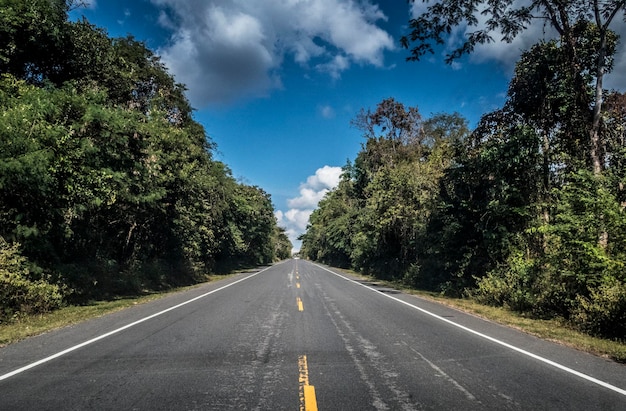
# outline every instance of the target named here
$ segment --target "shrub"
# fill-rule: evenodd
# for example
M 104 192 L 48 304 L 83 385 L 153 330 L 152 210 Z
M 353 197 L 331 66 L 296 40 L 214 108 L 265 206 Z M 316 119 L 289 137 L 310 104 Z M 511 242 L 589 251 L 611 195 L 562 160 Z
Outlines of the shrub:
M 534 261 L 530 259 L 526 259 L 520 252 L 509 257 L 507 263 L 491 271 L 484 277 L 478 280 L 476 289 L 471 291 L 471 295 L 480 303 L 497 306 L 504 306 L 516 311 L 531 311 L 536 303 L 533 291 L 534 287 L 534 279 L 536 276 L 536 269 Z
M 588 297 L 578 296 L 577 300 L 578 304 L 571 319 L 575 326 L 580 330 L 596 336 L 626 341 L 626 284 L 614 277 L 607 277 L 598 287 L 591 289 Z
M 32 274 L 27 259 L 19 253 L 19 244 L 10 245 L 0 237 L 0 322 L 10 321 L 23 314 L 35 314 L 50 311 L 60 307 L 63 300 L 62 289 L 57 285 L 52 284 L 43 279 L 34 279 L 30 278 Z

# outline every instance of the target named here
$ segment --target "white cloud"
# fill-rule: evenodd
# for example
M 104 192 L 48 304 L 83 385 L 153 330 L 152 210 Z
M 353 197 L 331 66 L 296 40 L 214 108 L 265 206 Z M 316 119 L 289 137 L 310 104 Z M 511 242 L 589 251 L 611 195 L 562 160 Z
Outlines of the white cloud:
M 510 43 L 499 40 L 503 37 L 500 33 L 493 35 L 495 42 L 477 46 L 472 56 L 472 61 L 481 62 L 495 61 L 502 65 L 509 74 L 512 74 L 516 64 L 522 53 L 541 40 L 548 40 L 557 38 L 558 36 L 555 30 L 549 26 L 545 26 L 540 22 L 535 22 L 519 35 Z M 626 90 L 626 55 L 626 26 L 622 22 L 622 18 L 618 16 L 617 19 L 620 24 L 614 24 L 611 28 L 619 34 L 621 40 L 616 51 L 615 62 L 615 66 L 612 72 L 604 76 L 604 88 L 612 88 L 620 90 Z
M 339 184 L 341 177 L 342 170 L 341 167 L 333 167 L 326 165 L 318 170 L 317 169 L 315 175 L 308 177 L 306 182 L 300 187 L 309 187 L 315 190 L 326 189 L 333 189 Z
M 279 225 L 284 228 L 296 251 L 300 248 L 300 243 L 297 239 L 306 229 L 310 215 L 317 206 L 319 202 L 327 193 L 338 185 L 340 180 L 342 171 L 341 167 L 332 167 L 327 165 L 315 171 L 317 172 L 313 175 L 308 177 L 306 182 L 301 184 L 299 190 L 299 196 L 288 200 L 287 204 L 290 210 L 284 212 L 278 209 L 275 214 Z
M 340 55 L 336 55 L 331 61 L 322 64 L 318 64 L 316 67 L 319 71 L 327 73 L 334 79 L 339 79 L 342 72 L 349 68 L 350 64 L 350 60 L 346 56 Z
M 295 239 L 299 235 L 306 230 L 309 218 L 313 210 L 307 210 L 291 209 L 284 213 L 280 210 L 276 211 L 276 215 L 279 221 L 283 223 L 287 228 L 287 230 L 292 232 L 292 233 L 296 234 Z
M 317 206 L 318 202 L 322 199 L 329 190 L 325 188 L 321 190 L 317 191 L 307 187 L 305 187 L 300 189 L 300 196 L 292 199 L 288 200 L 288 206 L 293 208 L 304 209 L 311 209 Z
M 471 56 L 472 61 L 480 63 L 491 61 L 495 61 L 502 65 L 509 74 L 512 74 L 520 55 L 541 40 L 549 40 L 556 37 L 555 30 L 540 23 L 531 25 L 517 36 L 509 43 L 502 40 L 503 35 L 500 31 L 492 33 L 493 42 L 479 45 L 477 45 Z M 477 28 L 473 28 L 466 30 L 467 34 Z M 479 21 L 485 21 L 484 16 L 480 16 Z
M 172 32 L 169 44 L 157 50 L 178 81 L 189 85 L 189 97 L 194 105 L 218 104 L 246 96 L 260 96 L 281 85 L 277 73 L 285 58 L 290 58 L 305 67 L 313 67 L 336 78 L 353 64 L 368 64 L 380 67 L 384 66 L 384 52 L 395 48 L 392 36 L 377 26 L 376 22 L 387 19 L 380 8 L 369 0 L 266 0 L 262 2 L 246 0 L 218 0 L 209 2 L 202 0 L 150 0 L 161 9 L 159 24 Z

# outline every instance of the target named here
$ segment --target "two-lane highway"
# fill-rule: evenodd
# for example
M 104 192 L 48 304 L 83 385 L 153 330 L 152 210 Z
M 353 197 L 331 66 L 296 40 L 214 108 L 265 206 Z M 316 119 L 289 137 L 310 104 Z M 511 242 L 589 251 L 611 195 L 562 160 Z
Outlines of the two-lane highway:
M 222 410 L 227 409 L 294 410 L 543 409 L 626 410 L 626 366 L 557 345 L 397 291 L 359 281 L 333 270 L 302 260 L 289 260 L 258 272 L 239 275 L 123 311 L 17 343 L 0 349 L 0 410 L 128 409 L 141 410 Z

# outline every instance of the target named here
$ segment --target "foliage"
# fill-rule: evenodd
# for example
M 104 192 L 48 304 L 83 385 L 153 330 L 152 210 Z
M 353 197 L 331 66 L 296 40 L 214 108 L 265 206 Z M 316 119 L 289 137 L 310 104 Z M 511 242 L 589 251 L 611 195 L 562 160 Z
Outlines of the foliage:
M 269 195 L 257 187 L 238 185 L 235 189 L 234 195 L 230 204 L 230 208 L 227 212 L 227 239 L 224 243 L 220 257 L 229 261 L 235 261 L 242 265 L 259 265 L 271 263 L 276 256 L 272 240 L 276 223 Z
M 464 138 L 467 129 L 464 120 L 457 115 L 438 115 L 423 121 L 416 107 L 408 107 L 390 98 L 381 102 L 375 111 L 361 111 L 353 123 L 364 132 L 366 141 L 354 164 L 346 164 L 340 185 L 321 201 L 318 209 L 313 212 L 307 232 L 303 237 L 302 255 L 332 264 L 354 268 L 389 279 L 402 279 L 408 268 L 417 265 L 428 247 L 424 242 L 428 221 L 437 201 L 439 181 L 450 162 L 450 155 L 454 142 Z
M 591 289 L 588 297 L 578 296 L 576 307 L 574 311 L 573 318 L 574 323 L 578 325 L 580 329 L 594 335 L 607 337 L 615 339 L 623 339 L 626 334 L 626 285 L 623 279 L 621 281 L 613 277 L 607 277 L 598 286 Z
M 476 289 L 472 290 L 471 294 L 478 301 L 488 305 L 503 306 L 515 311 L 524 312 L 532 311 L 536 305 L 537 301 L 537 294 L 542 291 L 535 287 L 535 282 L 539 272 L 536 262 L 527 258 L 518 251 L 514 254 L 508 257 L 507 261 L 499 267 L 489 272 L 486 276 L 481 278 L 477 283 Z
M 273 238 L 272 243 L 275 245 L 274 254 L 275 259 L 280 260 L 284 260 L 292 257 L 292 246 L 291 242 L 288 237 L 284 228 L 276 226 L 272 235 Z
M 11 73 L 17 77 L 25 79 L 32 83 L 39 84 L 58 74 L 62 68 L 58 63 L 59 56 L 64 56 L 65 33 L 63 29 L 66 24 L 68 7 L 65 0 L 0 0 L 0 13 L 0 73 Z
M 608 27 L 619 17 L 626 19 L 626 3 L 620 0 L 588 2 L 583 0 L 563 1 L 547 0 L 543 1 L 521 2 L 511 0 L 482 2 L 463 0 L 445 0 L 431 3 L 424 12 L 409 21 L 410 33 L 401 38 L 402 47 L 411 48 L 410 60 L 418 60 L 428 53 L 434 53 L 434 45 L 461 43 L 445 59 L 449 63 L 473 51 L 477 45 L 494 42 L 493 33 L 501 35 L 500 41 L 510 42 L 529 27 L 535 20 L 552 27 L 558 34 L 569 76 L 587 76 L 589 83 L 576 83 L 572 97 L 582 97 L 581 91 L 594 79 L 590 121 L 586 125 L 588 150 L 587 155 L 593 172 L 597 175 L 602 173 L 604 165 L 603 157 L 604 143 L 600 135 L 603 105 L 603 81 L 605 74 L 611 70 L 617 37 Z M 453 37 L 458 33 L 457 28 L 466 29 L 461 41 Z
M 63 297 L 62 290 L 58 285 L 52 284 L 44 278 L 36 278 L 31 267 L 27 259 L 19 253 L 19 244 L 9 244 L 0 237 L 0 300 L 2 304 L 0 308 L 0 323 L 9 321 L 22 314 L 37 314 L 53 310 L 61 306 Z
M 499 41 L 510 42 L 528 28 L 534 20 L 539 20 L 551 26 L 565 39 L 564 43 L 569 40 L 576 29 L 576 24 L 582 22 L 594 22 L 605 35 L 612 21 L 626 10 L 624 2 L 619 0 L 590 3 L 582 0 L 565 2 L 555 1 L 537 1 L 520 3 L 512 0 L 481 2 L 462 0 L 445 0 L 436 2 L 426 7 L 425 11 L 409 21 L 410 33 L 402 37 L 401 41 L 404 47 L 408 48 L 413 44 L 410 60 L 419 60 L 423 55 L 434 52 L 434 45 L 446 44 L 447 37 L 452 37 L 455 27 L 467 27 L 465 37 L 458 47 L 447 56 L 447 61 L 451 61 L 473 51 L 477 45 L 494 42 L 493 34 L 500 35 Z M 605 57 L 612 53 L 606 52 Z
M 440 115 L 424 120 L 416 108 L 407 108 L 392 99 L 383 100 L 375 111 L 363 110 L 353 122 L 367 137 L 353 164 L 346 166 L 341 184 L 321 201 L 303 238 L 303 255 L 313 259 L 348 266 L 384 279 L 401 280 L 409 285 L 454 295 L 466 295 L 486 304 L 501 306 L 538 317 L 560 319 L 583 331 L 624 341 L 624 267 L 626 263 L 626 235 L 625 152 L 626 108 L 623 94 L 608 91 L 599 129 L 602 148 L 602 173 L 597 173 L 591 153 L 595 144 L 588 138 L 594 113 L 593 69 L 598 59 L 598 31 L 595 25 L 579 21 L 570 33 L 571 44 L 553 41 L 538 43 L 520 56 L 503 108 L 486 114 L 470 134 L 464 126 L 464 121 L 456 116 Z M 613 38 L 608 31 L 604 51 L 612 53 Z M 613 54 L 605 54 L 606 64 L 609 68 Z
M 0 236 L 21 245 L 13 251 L 38 267 L 53 284 L 36 283 L 42 294 L 63 295 L 69 302 L 132 293 L 195 282 L 220 265 L 253 265 L 270 263 L 292 246 L 278 228 L 269 196 L 261 190 L 237 182 L 225 165 L 212 159 L 213 145 L 202 126 L 195 122 L 182 85 L 177 84 L 160 61 L 144 44 L 131 38 L 110 39 L 104 31 L 84 21 L 68 22 L 67 13 L 70 3 L 45 0 L 29 2 L 2 0 L 0 47 Z M 12 285 L 34 289 L 21 279 L 28 277 L 18 264 L 6 269 Z

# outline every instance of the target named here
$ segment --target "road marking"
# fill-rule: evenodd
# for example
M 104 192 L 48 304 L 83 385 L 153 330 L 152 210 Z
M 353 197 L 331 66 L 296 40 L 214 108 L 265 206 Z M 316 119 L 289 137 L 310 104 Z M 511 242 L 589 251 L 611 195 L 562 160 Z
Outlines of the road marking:
M 306 385 L 302 388 L 304 388 L 305 411 L 317 411 L 317 406 L 315 390 L 314 386 L 308 385 Z
M 300 411 L 317 411 L 317 406 L 315 390 L 314 386 L 310 385 L 309 381 L 307 357 L 305 354 L 298 357 L 299 375 L 299 389 Z
M 297 297 L 297 302 L 298 310 L 302 312 L 304 310 L 303 303 L 300 297 Z
M 626 390 L 613 385 L 558 363 L 505 342 L 462 325 L 405 301 L 387 294 L 339 274 L 332 271 L 320 265 L 314 263 L 312 264 L 324 270 L 349 282 L 356 284 L 376 293 L 412 308 L 432 317 L 475 335 L 534 359 L 593 383 L 613 391 L 622 395 L 626 396 Z
M 301 286 L 299 282 L 296 283 L 296 288 L 298 288 L 298 290 Z
M 221 287 L 166 309 L 104 334 L 59 352 L 10 372 L 0 376 L 0 381 L 4 380 L 24 372 L 28 370 L 53 360 L 74 351 L 101 340 L 154 318 L 179 308 L 222 290 L 249 279 L 273 267 L 270 266 L 247 277 L 243 278 Z

